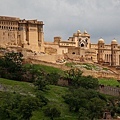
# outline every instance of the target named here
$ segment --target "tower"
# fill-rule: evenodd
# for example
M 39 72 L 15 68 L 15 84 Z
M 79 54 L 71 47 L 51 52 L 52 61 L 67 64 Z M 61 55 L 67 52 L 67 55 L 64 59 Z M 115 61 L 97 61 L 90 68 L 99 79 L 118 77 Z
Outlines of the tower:
M 118 43 L 117 45 L 117 40 L 113 39 L 111 42 L 111 66 L 113 66 L 117 65 L 117 49 Z
M 27 23 L 25 19 L 21 20 L 19 20 L 18 25 L 19 26 L 18 29 L 18 46 L 24 47 L 24 45 L 26 45 L 28 40 L 27 37 L 27 32 L 26 23 Z
M 102 38 L 98 40 L 98 53 L 97 57 L 98 63 L 103 63 L 104 61 L 104 44 L 105 44 L 103 39 Z

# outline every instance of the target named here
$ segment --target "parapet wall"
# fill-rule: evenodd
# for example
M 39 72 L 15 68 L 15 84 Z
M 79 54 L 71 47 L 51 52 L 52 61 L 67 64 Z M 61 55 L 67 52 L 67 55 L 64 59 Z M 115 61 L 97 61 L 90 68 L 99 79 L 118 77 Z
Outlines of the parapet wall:
M 30 56 L 30 58 L 34 58 L 34 59 L 43 61 L 48 62 L 48 61 L 52 63 L 56 63 L 56 60 L 61 59 L 65 58 L 64 57 L 63 55 L 48 55 L 42 54 L 44 55 L 37 55 L 39 56 L 33 55 L 35 56 Z
M 99 92 L 101 92 L 101 93 L 110 95 L 115 96 L 120 96 L 120 88 L 108 86 L 100 85 L 99 88 Z

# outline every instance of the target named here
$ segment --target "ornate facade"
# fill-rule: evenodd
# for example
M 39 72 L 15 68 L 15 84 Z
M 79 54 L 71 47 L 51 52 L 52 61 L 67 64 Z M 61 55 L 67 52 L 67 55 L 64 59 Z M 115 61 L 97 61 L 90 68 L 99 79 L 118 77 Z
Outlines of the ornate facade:
M 90 35 L 85 30 L 82 34 L 79 29 L 76 33 L 74 33 L 72 37 L 68 37 L 70 38 L 66 41 L 61 40 L 61 37 L 54 37 L 54 43 L 51 44 L 51 47 L 55 49 L 56 47 L 57 51 L 57 54 L 61 54 L 65 53 L 73 55 L 78 55 L 86 60 L 92 60 L 94 62 L 101 64 L 106 64 L 112 66 L 119 66 L 120 64 L 120 46 L 115 39 L 111 41 L 111 44 L 105 44 L 105 42 L 102 38 L 98 40 L 98 43 L 94 44 L 90 42 Z M 45 47 L 50 45 L 50 43 L 45 43 Z
M 103 39 L 99 39 L 98 43 L 98 47 L 97 51 L 98 49 L 97 56 L 98 63 L 102 63 L 100 62 L 105 63 L 107 63 L 112 66 L 119 66 L 120 64 L 120 45 L 118 45 L 117 40 L 114 39 L 112 40 L 110 45 L 106 45 Z
M 17 47 L 19 47 L 29 49 L 37 53 L 43 52 L 47 55 L 63 55 L 68 54 L 74 57 L 74 56 L 78 56 L 78 58 L 82 57 L 83 58 L 86 60 L 90 60 L 94 62 L 107 64 L 113 66 L 119 66 L 120 64 L 120 46 L 115 39 L 111 41 L 111 44 L 105 44 L 104 40 L 102 38 L 98 40 L 98 43 L 94 44 L 90 42 L 90 35 L 85 30 L 82 34 L 80 30 L 79 29 L 76 33 L 75 32 L 71 38 L 70 36 L 68 40 L 62 40 L 61 37 L 54 37 L 54 42 L 46 42 L 44 41 L 43 24 L 44 26 L 43 21 L 31 20 L 24 20 L 26 19 L 21 20 L 20 18 L 10 17 L 0 16 L 0 46 L 8 48 L 12 46 Z

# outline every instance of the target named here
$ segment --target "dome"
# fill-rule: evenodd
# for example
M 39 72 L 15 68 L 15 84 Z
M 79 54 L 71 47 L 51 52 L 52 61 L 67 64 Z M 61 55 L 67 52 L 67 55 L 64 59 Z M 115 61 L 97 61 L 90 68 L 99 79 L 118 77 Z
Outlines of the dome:
M 73 37 L 77 37 L 78 36 L 76 32 L 75 34 L 74 32 Z
M 98 41 L 98 43 L 104 43 L 104 39 L 100 38 Z
M 77 33 L 81 33 L 81 31 L 79 30 L 77 30 Z
M 114 38 L 111 42 L 111 44 L 117 44 L 117 40 L 115 39 Z
M 85 29 L 84 34 L 87 34 L 87 31 Z

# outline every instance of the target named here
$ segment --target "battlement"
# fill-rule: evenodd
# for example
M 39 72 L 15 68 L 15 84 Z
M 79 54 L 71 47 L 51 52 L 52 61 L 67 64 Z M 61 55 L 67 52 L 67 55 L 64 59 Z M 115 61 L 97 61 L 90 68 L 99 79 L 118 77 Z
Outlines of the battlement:
M 1 16 L 0 17 L 0 21 L 15 21 L 21 23 L 26 23 L 35 24 L 39 24 L 44 25 L 43 22 L 44 21 L 38 21 L 37 19 L 31 20 L 22 19 L 15 17 Z
M 0 20 L 5 20 L 9 21 L 7 20 L 14 21 L 19 21 L 20 19 L 21 18 L 14 17 L 2 16 L 0 16 Z

